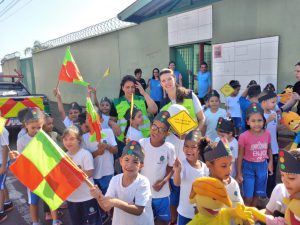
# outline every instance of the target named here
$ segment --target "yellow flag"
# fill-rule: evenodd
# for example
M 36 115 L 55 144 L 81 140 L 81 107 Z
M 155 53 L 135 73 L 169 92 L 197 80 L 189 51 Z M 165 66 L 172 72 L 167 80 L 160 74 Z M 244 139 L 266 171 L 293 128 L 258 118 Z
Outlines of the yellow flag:
M 108 66 L 103 76 L 104 77 L 106 77 L 110 75 L 110 68 Z
M 134 103 L 134 95 L 133 93 L 131 97 L 131 101 L 130 114 L 130 118 L 132 118 L 133 111 Z
M 0 118 L 0 136 L 2 134 L 7 120 L 5 118 L 1 117 Z

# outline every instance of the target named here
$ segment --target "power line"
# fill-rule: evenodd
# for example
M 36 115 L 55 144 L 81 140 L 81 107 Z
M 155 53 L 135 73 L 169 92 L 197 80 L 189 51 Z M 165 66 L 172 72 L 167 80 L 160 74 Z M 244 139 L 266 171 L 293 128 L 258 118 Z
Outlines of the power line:
M 17 12 L 25 7 L 31 2 L 33 1 L 31 0 L 30 0 L 22 6 L 17 9 L 12 13 L 6 17 L 0 20 L 0 22 L 2 22 L 6 20 L 17 13 Z
M 13 1 L 4 8 L 0 13 L 0 15 L 1 13 L 0 18 L 2 17 L 11 9 L 19 2 L 21 1 L 19 0 L 15 0 Z

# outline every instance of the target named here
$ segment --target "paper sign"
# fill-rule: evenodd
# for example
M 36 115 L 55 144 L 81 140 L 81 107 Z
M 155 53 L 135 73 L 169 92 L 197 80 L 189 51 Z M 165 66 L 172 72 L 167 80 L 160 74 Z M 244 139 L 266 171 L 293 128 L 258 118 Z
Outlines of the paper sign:
M 234 91 L 234 90 L 229 84 L 225 84 L 220 90 L 222 94 L 226 97 L 230 96 Z
M 186 111 L 180 111 L 180 112 L 169 118 L 168 121 L 171 126 L 176 133 L 176 134 L 180 135 L 180 136 L 185 134 L 194 129 L 198 126 L 197 124 L 192 118 Z

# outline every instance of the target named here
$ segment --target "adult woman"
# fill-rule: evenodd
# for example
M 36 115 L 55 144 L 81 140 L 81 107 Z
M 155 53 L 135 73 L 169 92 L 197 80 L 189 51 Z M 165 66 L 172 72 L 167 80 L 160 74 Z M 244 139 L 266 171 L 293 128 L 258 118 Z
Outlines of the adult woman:
M 155 102 L 159 110 L 160 106 L 163 96 L 163 91 L 160 83 L 159 76 L 159 70 L 158 68 L 154 68 L 152 74 L 152 78 L 148 80 L 148 85 L 150 89 L 150 96 Z
M 169 67 L 168 68 L 172 70 L 174 75 L 176 79 L 176 83 L 180 86 L 182 86 L 182 76 L 180 72 L 176 70 L 176 63 L 174 61 L 170 61 L 169 63 Z
M 123 76 L 120 87 L 121 86 L 119 98 L 114 99 L 113 102 L 110 114 L 111 118 L 112 119 L 118 122 L 119 127 L 120 126 L 122 133 L 117 137 L 119 141 L 124 142 L 124 133 L 127 123 L 126 119 L 124 118 L 126 111 L 130 108 L 131 100 L 132 95 L 135 93 L 135 89 L 137 88 L 142 96 L 134 95 L 134 103 L 135 107 L 141 110 L 144 118 L 144 125 L 140 129 L 142 132 L 144 137 L 148 137 L 150 133 L 150 122 L 148 117 L 147 112 L 154 114 L 156 113 L 158 109 L 156 104 L 144 90 L 140 83 L 138 83 L 134 77 L 130 75 Z
M 172 70 L 168 69 L 163 69 L 160 73 L 159 77 L 161 85 L 163 89 L 166 93 L 167 94 L 167 98 L 163 101 L 164 107 L 160 110 L 166 110 L 168 109 L 170 105 L 174 104 L 174 103 L 182 105 L 187 109 L 189 113 L 196 122 L 198 122 L 198 126 L 201 131 L 204 124 L 205 119 L 201 104 L 199 100 L 195 94 L 192 91 L 179 86 L 176 82 L 175 80 L 175 76 Z

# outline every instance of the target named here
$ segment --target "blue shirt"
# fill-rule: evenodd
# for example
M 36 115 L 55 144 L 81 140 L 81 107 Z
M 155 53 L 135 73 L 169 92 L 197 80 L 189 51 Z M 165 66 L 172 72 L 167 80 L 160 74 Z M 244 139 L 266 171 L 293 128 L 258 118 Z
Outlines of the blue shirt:
M 160 82 L 159 80 L 151 79 L 150 80 L 150 97 L 155 101 L 160 101 L 158 102 L 162 101 L 163 95 L 162 86 L 161 88 Z
M 176 83 L 179 84 L 179 76 L 181 73 L 180 72 L 175 70 L 174 73 L 176 79 Z
M 251 102 L 246 98 L 242 96 L 239 99 L 239 100 L 242 116 L 241 126 L 242 130 L 241 129 L 242 132 L 246 131 L 246 112 L 248 107 L 250 106 Z M 256 104 L 260 105 L 259 103 Z
M 205 98 L 203 97 L 207 94 L 209 87 L 211 87 L 212 82 L 211 73 L 208 71 L 204 73 L 203 74 L 200 70 L 197 75 L 198 83 L 198 96 L 201 98 Z

